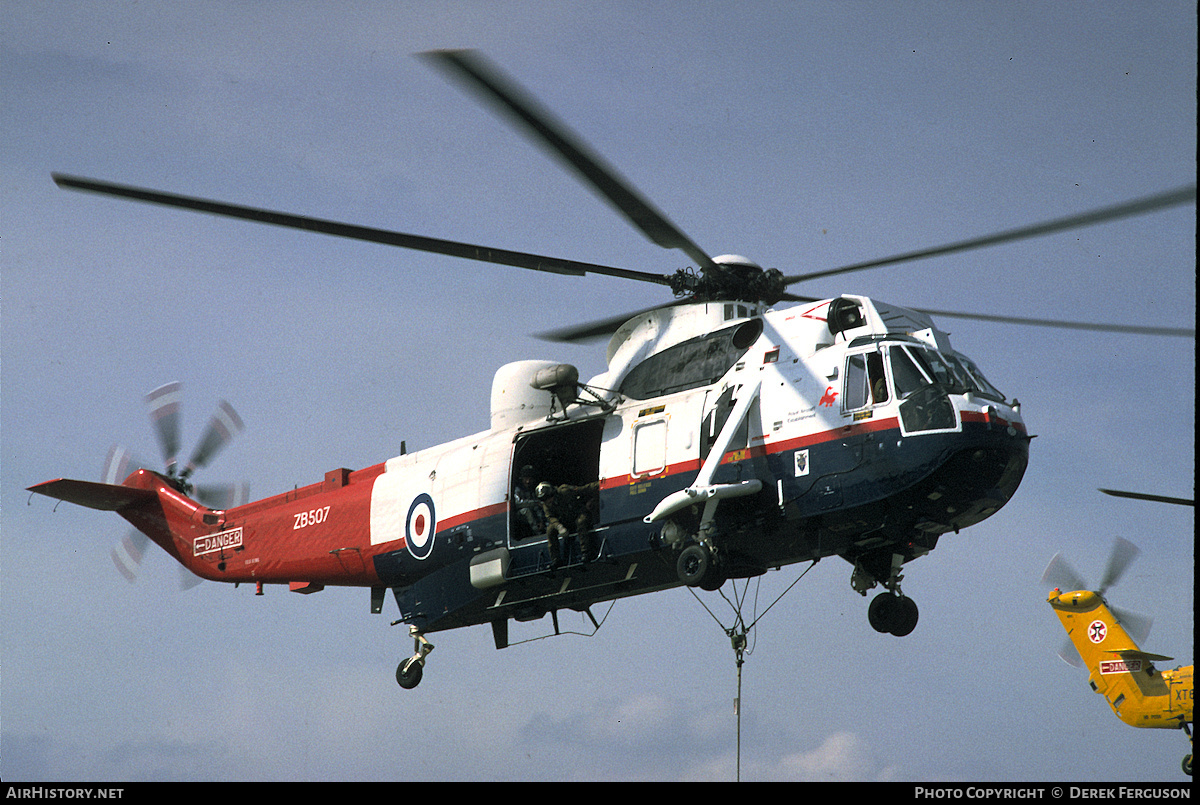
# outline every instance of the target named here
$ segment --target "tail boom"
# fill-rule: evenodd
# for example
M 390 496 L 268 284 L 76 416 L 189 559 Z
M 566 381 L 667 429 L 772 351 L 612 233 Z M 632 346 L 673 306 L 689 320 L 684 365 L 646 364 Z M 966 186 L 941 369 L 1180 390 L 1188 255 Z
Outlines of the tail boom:
M 369 540 L 373 480 L 383 471 L 383 465 L 359 471 L 339 470 L 327 474 L 326 481 L 226 510 L 213 510 L 187 497 L 168 476 L 140 468 L 119 485 L 61 478 L 35 485 L 29 491 L 97 510 L 116 512 L 196 576 L 214 581 L 287 584 L 294 590 L 313 593 L 327 585 L 375 587 L 380 583 L 372 561 L 375 554 L 395 549 L 394 545 L 373 546 Z

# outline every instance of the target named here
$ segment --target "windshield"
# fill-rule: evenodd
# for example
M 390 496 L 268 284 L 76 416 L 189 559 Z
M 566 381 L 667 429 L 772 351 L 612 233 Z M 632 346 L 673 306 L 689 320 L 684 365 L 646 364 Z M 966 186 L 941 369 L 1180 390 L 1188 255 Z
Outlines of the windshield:
M 1001 402 L 1005 401 L 1005 395 L 990 383 L 974 363 L 967 357 L 956 353 L 952 353 L 946 356 L 950 361 L 958 363 L 961 370 L 973 383 L 973 389 L 982 396 Z
M 893 345 L 889 346 L 889 357 L 897 395 L 902 399 L 923 387 L 932 383 L 942 387 L 947 392 L 961 394 L 970 392 L 999 401 L 1004 401 L 1004 395 L 987 381 L 972 361 L 957 353 L 942 354 L 932 350 L 914 346 Z

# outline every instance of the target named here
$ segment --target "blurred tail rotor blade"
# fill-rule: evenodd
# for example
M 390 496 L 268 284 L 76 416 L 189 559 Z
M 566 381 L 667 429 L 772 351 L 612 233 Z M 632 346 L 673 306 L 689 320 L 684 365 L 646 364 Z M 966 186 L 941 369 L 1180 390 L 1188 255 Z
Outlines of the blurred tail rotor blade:
M 198 467 L 204 466 L 231 440 L 234 435 L 243 429 L 243 422 L 231 405 L 226 401 L 222 400 L 213 416 L 201 441 L 192 456 L 184 473 L 185 477 Z
M 1087 590 L 1087 584 L 1067 561 L 1060 552 L 1053 557 L 1044 572 L 1042 578 L 1042 586 L 1051 586 L 1063 591 Z
M 1060 648 L 1057 655 L 1066 663 L 1074 667 L 1082 667 L 1082 658 L 1078 651 L 1069 638 L 1066 638 Z
M 1098 591 L 1102 594 L 1111 586 L 1117 583 L 1130 565 L 1140 553 L 1139 549 L 1129 541 L 1122 538 L 1117 537 Z
M 186 591 L 199 585 L 205 580 L 200 577 L 192 573 L 182 566 L 178 567 L 180 578 L 180 590 Z
M 1153 624 L 1153 619 L 1147 616 L 1127 610 L 1113 607 L 1112 611 L 1128 635 L 1138 644 L 1144 643 L 1148 637 Z
M 112 559 L 119 572 L 131 583 L 135 582 L 146 547 L 149 541 L 147 537 L 138 531 L 130 531 L 111 552 Z
M 115 485 L 120 484 L 133 472 L 143 466 L 126 448 L 120 445 L 113 445 L 108 452 L 104 465 L 101 478 L 101 482 Z
M 180 416 L 180 407 L 182 384 L 178 382 L 171 382 L 152 391 L 144 398 L 151 409 L 151 418 L 156 430 L 168 473 L 171 473 L 176 463 L 179 450 Z
M 249 483 L 239 484 L 209 485 L 197 485 L 196 490 L 196 499 L 209 508 L 220 510 L 232 508 L 249 502 Z

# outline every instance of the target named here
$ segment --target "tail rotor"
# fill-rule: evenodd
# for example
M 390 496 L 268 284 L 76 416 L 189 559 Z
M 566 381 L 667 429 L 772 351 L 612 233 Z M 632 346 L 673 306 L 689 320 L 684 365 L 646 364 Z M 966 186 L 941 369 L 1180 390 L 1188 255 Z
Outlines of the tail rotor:
M 145 397 L 165 468 L 164 475 L 181 492 L 214 509 L 228 509 L 249 501 L 249 485 L 245 483 L 192 485 L 190 478 L 195 471 L 208 465 L 244 426 L 240 416 L 226 400 L 220 402 L 197 446 L 184 468 L 179 470 L 182 386 L 180 382 L 171 382 L 149 392 Z M 131 530 L 111 551 L 112 559 L 119 572 L 131 583 L 135 583 L 150 540 L 138 530 Z M 109 451 L 105 461 L 101 481 L 110 484 L 121 484 L 133 471 L 150 466 L 136 458 L 126 447 L 114 445 Z M 182 590 L 198 585 L 201 580 L 180 567 Z
M 1042 576 L 1042 584 L 1064 591 L 1087 590 L 1097 592 L 1102 598 L 1108 589 L 1117 583 L 1140 553 L 1140 549 L 1127 540 L 1118 537 L 1114 543 L 1099 587 L 1094 589 L 1079 575 L 1061 553 L 1056 554 L 1051 560 Z M 1151 618 L 1131 611 L 1110 607 L 1112 612 L 1130 637 L 1139 643 L 1144 642 L 1149 633 L 1153 623 Z M 1069 664 L 1078 667 L 1082 664 L 1081 656 L 1069 639 L 1059 649 L 1058 656 Z

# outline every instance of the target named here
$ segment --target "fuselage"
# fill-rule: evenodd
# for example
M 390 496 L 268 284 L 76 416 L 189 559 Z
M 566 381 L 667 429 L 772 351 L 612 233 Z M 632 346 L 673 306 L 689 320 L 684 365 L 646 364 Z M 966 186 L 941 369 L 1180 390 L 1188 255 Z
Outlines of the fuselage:
M 404 619 L 426 632 L 506 618 L 532 619 L 551 611 L 678 585 L 674 557 L 682 545 L 702 537 L 719 546 L 729 576 L 748 576 L 787 564 L 839 555 L 879 578 L 894 564 L 928 553 L 940 537 L 993 515 L 1014 493 L 1026 466 L 1029 440 L 1019 412 L 921 315 L 856 296 L 844 298 L 776 311 L 736 302 L 683 305 L 644 314 L 625 325 L 609 343 L 607 372 L 588 382 L 589 400 L 558 396 L 537 380 L 558 370 L 552 362 L 513 363 L 498 372 L 492 388 L 492 427 L 482 432 L 355 471 L 337 468 L 316 484 L 222 512 L 192 505 L 191 516 L 125 515 L 198 575 L 219 581 L 283 584 L 307 593 L 331 584 L 371 587 L 376 612 L 385 589 L 392 589 Z M 518 471 L 525 466 L 554 487 L 578 488 L 594 556 L 582 557 L 578 542 L 566 541 L 563 567 L 551 568 L 548 537 L 528 524 L 513 502 Z M 710 504 L 681 505 L 655 520 L 652 513 L 667 497 L 694 487 L 699 472 L 712 490 L 736 490 Z M 162 483 L 146 471 L 129 485 Z

